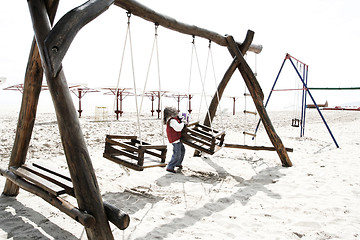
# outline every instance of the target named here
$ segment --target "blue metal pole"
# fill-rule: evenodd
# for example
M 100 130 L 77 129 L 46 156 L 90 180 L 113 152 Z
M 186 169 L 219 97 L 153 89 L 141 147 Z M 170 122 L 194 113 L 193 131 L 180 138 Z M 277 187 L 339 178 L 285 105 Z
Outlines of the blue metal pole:
M 304 123 L 303 129 L 302 136 L 304 136 L 305 128 L 306 113 L 307 97 L 307 91 L 305 91 L 304 107 L 304 118 L 303 125 Z M 308 84 L 308 66 L 306 66 L 305 78 L 305 82 L 307 86 Z
M 301 115 L 301 119 L 300 126 L 301 124 L 300 133 L 300 137 L 304 136 L 303 135 L 304 128 L 304 124 L 305 118 L 304 119 L 305 111 L 305 107 L 307 106 L 304 106 L 305 99 L 305 95 L 306 89 L 305 91 L 305 87 L 303 84 L 302 94 Z M 303 64 L 303 71 L 302 76 L 304 80 L 305 78 L 305 73 L 306 69 L 305 71 L 306 66 L 307 65 Z
M 266 108 L 273 91 L 277 82 L 284 65 L 287 58 L 288 54 L 287 54 L 282 64 L 275 80 L 273 85 L 271 89 L 268 97 L 265 104 L 265 108 Z M 254 134 L 256 134 L 260 125 L 261 121 L 261 120 L 260 118 L 255 129 Z M 251 139 L 254 140 L 254 137 Z
M 339 147 L 339 146 L 329 127 L 319 108 L 314 99 L 311 93 L 303 79 L 296 68 L 290 57 L 289 59 L 291 63 L 295 69 L 299 77 L 303 83 L 303 84 L 306 88 L 308 93 L 314 104 L 324 123 L 330 134 L 334 142 L 338 149 Z

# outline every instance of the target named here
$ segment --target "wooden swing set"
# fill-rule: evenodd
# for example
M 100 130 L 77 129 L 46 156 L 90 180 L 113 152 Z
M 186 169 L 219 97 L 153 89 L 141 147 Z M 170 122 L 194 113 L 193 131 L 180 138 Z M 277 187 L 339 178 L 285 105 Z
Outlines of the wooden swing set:
M 58 6 L 60 0 L 27 0 L 35 36 L 32 43 L 29 59 L 25 75 L 23 96 L 14 143 L 9 162 L 8 169 L 1 169 L 0 173 L 7 178 L 3 192 L 7 196 L 17 196 L 19 192 L 19 187 L 40 197 L 77 221 L 84 226 L 88 239 L 114 239 L 109 223 L 109 220 L 121 229 L 126 229 L 130 221 L 129 216 L 119 209 L 103 201 L 81 128 L 76 109 L 73 103 L 62 65 L 62 61 L 78 32 L 88 23 L 104 12 L 113 4 L 124 9 L 133 14 L 158 25 L 181 33 L 204 38 L 228 48 L 233 60 L 218 87 L 218 96 L 213 98 L 203 125 L 209 126 L 209 121 L 214 117 L 218 103 L 227 84 L 235 70 L 239 70 L 253 99 L 268 135 L 284 166 L 293 166 L 284 146 L 272 125 L 263 103 L 263 93 L 257 80 L 243 56 L 247 51 L 260 52 L 262 47 L 257 45 L 251 45 L 254 33 L 249 30 L 243 43 L 236 42 L 233 37 L 229 35 L 223 36 L 211 31 L 191 25 L 184 24 L 154 11 L 133 0 L 96 0 L 88 1 L 65 14 L 57 23 L 52 26 Z M 25 164 L 27 153 L 36 117 L 37 105 L 42 85 L 43 73 L 45 75 L 56 113 L 59 130 L 70 175 L 69 177 L 52 170 L 47 166 Z M 76 198 L 77 206 L 73 206 L 62 197 L 64 193 Z M 142 154 L 150 151 L 143 143 L 142 152 L 137 152 L 140 159 Z M 135 151 L 129 143 L 125 152 Z M 131 138 L 130 143 L 137 140 Z M 196 138 L 200 134 L 194 134 Z

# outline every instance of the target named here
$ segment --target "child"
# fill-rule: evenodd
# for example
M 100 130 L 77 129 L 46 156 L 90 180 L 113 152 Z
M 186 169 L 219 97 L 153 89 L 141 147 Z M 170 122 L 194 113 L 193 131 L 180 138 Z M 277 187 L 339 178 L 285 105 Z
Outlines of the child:
M 184 120 L 183 121 L 179 118 L 178 113 L 178 112 L 175 108 L 171 107 L 166 107 L 164 110 L 163 123 L 167 125 L 166 130 L 168 139 L 171 144 L 172 142 L 173 148 L 173 154 L 169 163 L 168 164 L 166 171 L 173 172 L 171 173 L 176 173 L 175 168 L 176 167 L 178 167 L 181 171 L 182 167 L 182 163 L 185 153 L 185 148 L 183 144 L 180 140 L 181 136 L 181 132 L 185 125 Z

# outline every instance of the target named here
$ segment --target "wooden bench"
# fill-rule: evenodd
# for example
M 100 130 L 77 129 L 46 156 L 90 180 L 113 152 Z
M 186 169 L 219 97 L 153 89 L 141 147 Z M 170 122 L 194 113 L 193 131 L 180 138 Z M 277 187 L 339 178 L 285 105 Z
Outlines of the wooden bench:
M 141 143 L 137 138 L 137 136 L 119 135 L 107 135 L 105 141 L 105 149 L 103 155 L 106 158 L 117 163 L 138 171 L 142 171 L 146 168 L 155 167 L 162 167 L 166 166 L 165 159 L 166 159 L 167 147 L 166 145 L 152 145 L 142 141 Z
M 225 132 L 223 131 L 218 131 L 211 128 L 207 126 L 203 125 L 196 121 L 197 122 L 192 122 L 186 125 L 182 132 L 181 141 L 185 144 L 198 150 L 212 155 L 219 150 L 222 146 L 224 142 Z
M 24 164 L 18 168 L 12 167 L 8 170 L 0 169 L 0 173 L 16 184 L 20 187 L 40 197 L 66 214 L 86 227 L 92 227 L 95 223 L 96 219 L 90 214 L 79 209 L 60 196 L 66 194 L 73 197 L 76 197 L 74 191 L 73 185 L 70 177 L 55 170 L 34 163 L 32 164 Z M 104 209 L 109 221 L 122 230 L 128 227 L 130 220 L 129 216 L 121 210 L 108 203 L 104 202 Z

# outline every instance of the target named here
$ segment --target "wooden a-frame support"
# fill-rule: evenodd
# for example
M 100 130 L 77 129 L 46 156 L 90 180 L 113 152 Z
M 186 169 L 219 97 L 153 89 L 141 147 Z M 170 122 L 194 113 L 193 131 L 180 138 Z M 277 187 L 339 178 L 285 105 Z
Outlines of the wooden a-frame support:
M 94 218 L 94 222 L 85 226 L 88 239 L 114 239 L 109 226 L 108 219 L 118 218 L 120 210 L 116 209 L 109 213 L 105 210 L 99 188 L 91 161 L 81 129 L 76 110 L 72 101 L 65 76 L 62 67 L 62 61 L 66 53 L 77 33 L 81 28 L 105 11 L 114 3 L 118 6 L 144 19 L 178 32 L 205 38 L 228 48 L 234 59 L 218 87 L 219 97 L 214 98 L 210 106 L 210 114 L 212 119 L 215 114 L 218 102 L 224 90 L 234 71 L 238 69 L 243 77 L 250 92 L 266 130 L 284 166 L 292 166 L 291 162 L 281 141 L 273 128 L 263 104 L 263 93 L 254 75 L 242 56 L 249 50 L 257 53 L 261 52 L 261 46 L 251 44 L 253 32 L 249 31 L 244 43 L 238 43 L 230 36 L 223 36 L 208 30 L 179 22 L 172 18 L 160 14 L 148 8 L 133 0 L 95 0 L 89 1 L 65 14 L 52 29 L 50 24 L 54 19 L 59 0 L 28 0 L 28 4 L 35 35 L 32 45 L 25 76 L 23 97 L 20 111 L 15 139 L 9 163 L 9 169 L 21 167 L 25 162 L 35 120 L 39 96 L 41 89 L 43 72 L 45 74 L 54 105 L 63 146 L 79 210 L 85 212 Z M 0 172 L 8 178 L 3 191 L 3 195 L 16 196 L 19 191 L 19 186 L 30 191 L 27 183 L 7 171 Z M 46 199 L 46 193 L 38 194 L 35 190 L 34 193 Z M 125 229 L 129 223 L 123 222 Z M 71 216 L 66 210 L 58 208 Z M 48 199 L 50 203 L 53 199 Z
M 209 110 L 203 124 L 209 126 L 215 115 L 219 102 L 228 83 L 236 69 L 239 70 L 243 78 L 253 100 L 262 122 L 271 142 L 273 145 L 281 161 L 283 166 L 290 167 L 292 163 L 287 153 L 287 150 L 284 146 L 280 138 L 277 134 L 268 115 L 263 102 L 264 96 L 261 88 L 254 74 L 249 66 L 243 56 L 246 52 L 252 41 L 254 32 L 248 31 L 245 41 L 240 47 L 234 40 L 232 36 L 227 36 L 225 37 L 228 43 L 228 49 L 233 58 L 233 60 L 226 72 L 221 82 L 220 82 L 212 100 L 209 106 Z M 194 155 L 198 155 L 196 151 Z

